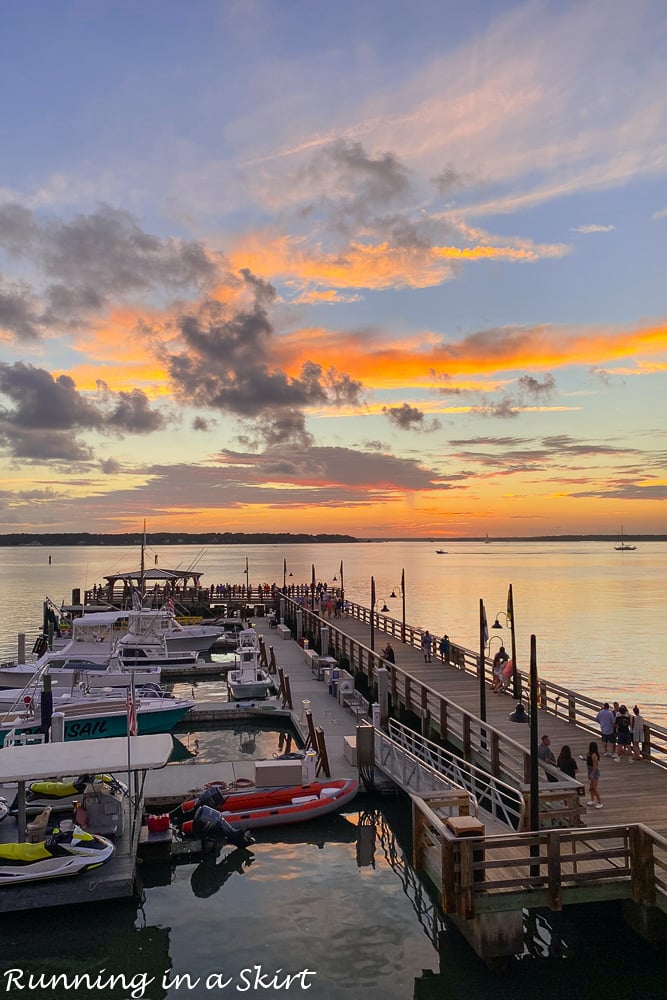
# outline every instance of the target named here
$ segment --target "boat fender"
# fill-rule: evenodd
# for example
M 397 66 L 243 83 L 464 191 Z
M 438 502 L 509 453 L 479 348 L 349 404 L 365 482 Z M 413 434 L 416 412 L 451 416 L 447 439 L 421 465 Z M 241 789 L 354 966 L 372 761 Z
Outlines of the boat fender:
M 198 808 L 192 821 L 186 821 L 182 827 L 184 833 L 203 839 L 221 839 L 235 846 L 239 847 L 254 843 L 254 839 L 249 832 L 232 826 L 216 809 L 203 805 Z

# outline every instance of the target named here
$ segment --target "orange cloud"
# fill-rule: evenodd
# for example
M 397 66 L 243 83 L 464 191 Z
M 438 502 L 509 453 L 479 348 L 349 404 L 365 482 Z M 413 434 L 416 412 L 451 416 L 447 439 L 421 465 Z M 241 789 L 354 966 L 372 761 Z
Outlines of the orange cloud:
M 353 240 L 345 249 L 334 252 L 324 250 L 320 244 L 311 245 L 304 239 L 285 236 L 271 237 L 266 234 L 256 234 L 244 238 L 228 256 L 234 269 L 247 267 L 255 273 L 271 280 L 288 280 L 338 288 L 365 288 L 375 290 L 404 287 L 421 288 L 436 286 L 454 275 L 452 263 L 478 260 L 535 261 L 544 256 L 560 256 L 569 251 L 565 246 L 531 247 L 497 246 L 486 245 L 468 248 L 448 247 L 394 246 L 386 242 L 373 245 Z

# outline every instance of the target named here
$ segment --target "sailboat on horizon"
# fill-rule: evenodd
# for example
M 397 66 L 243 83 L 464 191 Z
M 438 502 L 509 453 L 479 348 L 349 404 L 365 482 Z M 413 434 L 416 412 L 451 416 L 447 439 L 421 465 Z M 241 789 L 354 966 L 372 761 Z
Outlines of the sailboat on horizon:
M 616 551 L 632 551 L 636 550 L 637 546 L 631 544 L 625 543 L 624 538 L 624 530 L 621 526 L 620 542 L 614 546 Z

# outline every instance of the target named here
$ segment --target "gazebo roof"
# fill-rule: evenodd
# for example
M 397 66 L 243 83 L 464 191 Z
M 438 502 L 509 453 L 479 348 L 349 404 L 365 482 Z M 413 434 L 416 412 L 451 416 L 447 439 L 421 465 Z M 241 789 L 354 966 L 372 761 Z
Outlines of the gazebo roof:
M 164 582 L 185 581 L 191 579 L 197 581 L 202 577 L 202 572 L 191 570 L 147 569 L 142 572 L 140 569 L 135 571 L 105 575 L 104 579 L 111 583 L 118 581 L 130 582 Z

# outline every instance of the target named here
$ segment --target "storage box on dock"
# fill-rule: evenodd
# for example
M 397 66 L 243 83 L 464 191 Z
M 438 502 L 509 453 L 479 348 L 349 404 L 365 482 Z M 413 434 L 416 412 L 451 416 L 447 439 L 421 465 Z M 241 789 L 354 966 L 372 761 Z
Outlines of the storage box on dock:
M 260 787 L 277 787 L 285 785 L 302 785 L 302 760 L 296 760 L 278 760 L 256 761 L 255 766 L 255 786 Z

